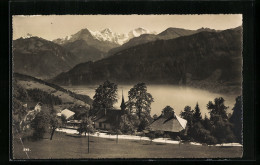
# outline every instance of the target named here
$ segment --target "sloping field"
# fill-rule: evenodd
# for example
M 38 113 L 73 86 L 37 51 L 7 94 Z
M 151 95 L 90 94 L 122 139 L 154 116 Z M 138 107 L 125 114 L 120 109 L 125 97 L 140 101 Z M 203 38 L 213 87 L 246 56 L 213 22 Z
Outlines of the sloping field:
M 101 138 L 90 136 L 90 153 L 88 153 L 88 148 L 87 137 L 75 135 L 72 135 L 56 132 L 54 136 L 53 140 L 49 140 L 49 134 L 47 134 L 43 140 L 34 142 L 28 141 L 24 141 L 24 146 L 29 149 L 28 154 L 30 159 L 89 159 L 112 158 L 223 158 L 237 158 L 242 156 L 243 147 L 232 146 L 234 147 L 208 146 L 202 146 L 187 144 L 169 144 L 153 142 L 150 145 L 150 141 L 119 139 L 117 144 L 116 139 L 110 138 Z M 13 158 L 18 159 L 27 159 L 26 153 L 24 151 L 21 143 L 18 138 L 14 138 L 13 145 Z
M 54 84 L 49 83 L 39 79 L 29 76 L 16 73 L 14 74 L 14 78 L 20 86 L 21 85 L 23 88 L 28 89 L 33 89 L 37 88 L 41 90 L 59 97 L 62 101 L 63 104 L 69 103 L 70 104 L 85 105 L 86 107 L 86 104 L 90 105 L 92 104 L 92 100 L 89 96 L 85 95 L 82 95 L 74 93 L 68 90 Z

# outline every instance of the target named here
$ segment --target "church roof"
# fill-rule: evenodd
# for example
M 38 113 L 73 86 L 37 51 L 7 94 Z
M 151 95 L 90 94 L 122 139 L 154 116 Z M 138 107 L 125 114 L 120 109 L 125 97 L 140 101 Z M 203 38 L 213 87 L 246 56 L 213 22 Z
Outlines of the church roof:
M 102 122 L 111 123 L 115 122 L 115 121 L 117 117 L 117 116 L 121 116 L 123 112 L 120 110 L 113 109 L 110 109 L 106 110 L 106 115 L 104 111 L 99 112 L 99 113 L 92 118 L 93 121 L 98 122 Z
M 172 116 L 173 117 L 166 118 L 165 116 L 161 115 L 150 125 L 150 129 L 153 131 L 160 131 L 175 132 L 179 132 L 185 129 L 186 127 L 187 121 L 176 115 Z

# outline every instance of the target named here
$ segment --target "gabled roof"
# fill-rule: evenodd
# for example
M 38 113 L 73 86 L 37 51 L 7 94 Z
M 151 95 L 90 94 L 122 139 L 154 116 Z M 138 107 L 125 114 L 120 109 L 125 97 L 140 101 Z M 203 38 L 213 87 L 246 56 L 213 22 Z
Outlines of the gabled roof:
M 150 129 L 153 131 L 160 131 L 175 132 L 179 132 L 185 129 L 186 127 L 187 122 L 186 120 L 179 117 L 180 116 L 175 115 L 169 118 L 167 118 L 161 115 L 150 125 Z
M 101 111 L 95 115 L 92 119 L 94 122 L 99 122 L 112 123 L 116 122 L 116 118 L 122 115 L 124 113 L 120 110 L 113 109 L 109 109 L 107 110 L 106 111 L 106 115 L 104 111 Z
M 68 109 L 63 109 L 65 110 L 61 111 L 61 115 L 63 115 L 67 118 L 65 119 L 68 119 L 74 115 L 75 113 L 71 111 Z

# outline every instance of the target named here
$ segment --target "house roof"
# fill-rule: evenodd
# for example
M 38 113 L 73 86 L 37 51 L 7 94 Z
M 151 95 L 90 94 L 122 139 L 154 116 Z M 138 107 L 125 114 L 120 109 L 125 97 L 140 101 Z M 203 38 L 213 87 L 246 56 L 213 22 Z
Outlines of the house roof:
M 65 110 L 61 111 L 61 115 L 63 115 L 67 118 L 65 119 L 68 119 L 74 115 L 75 113 L 71 111 L 68 109 L 63 109 Z
M 121 116 L 122 115 L 122 111 L 120 110 L 113 109 L 110 109 L 106 110 L 106 116 L 104 111 L 101 111 L 95 115 L 92 119 L 94 122 L 98 122 L 111 123 L 115 122 L 117 117 Z
M 187 122 L 186 120 L 179 117 L 180 116 L 175 115 L 169 118 L 167 118 L 161 115 L 150 125 L 150 129 L 153 131 L 158 131 L 158 130 L 162 131 L 173 132 L 179 132 L 185 129 L 186 127 Z

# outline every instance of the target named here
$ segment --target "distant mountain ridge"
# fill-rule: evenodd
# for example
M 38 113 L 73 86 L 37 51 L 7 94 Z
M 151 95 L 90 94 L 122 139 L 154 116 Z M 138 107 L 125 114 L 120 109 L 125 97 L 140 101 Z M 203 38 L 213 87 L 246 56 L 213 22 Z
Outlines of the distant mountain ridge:
M 91 32 L 86 28 L 87 29 L 83 29 L 78 32 L 74 34 L 69 37 L 65 38 L 65 40 L 63 39 L 59 39 L 53 40 L 53 42 L 58 44 L 62 45 L 79 40 L 83 40 L 87 42 L 87 44 L 103 52 L 106 52 L 111 49 L 120 45 L 106 40 L 103 40 L 105 41 L 99 40 L 93 36 Z
M 58 44 L 62 45 L 66 43 L 75 41 L 78 36 L 78 40 L 84 39 L 86 41 L 90 39 L 92 40 L 94 39 L 100 41 L 101 43 L 106 42 L 103 44 L 111 44 L 111 46 L 114 45 L 114 47 L 120 46 L 121 45 L 127 42 L 131 39 L 135 37 L 138 37 L 143 34 L 157 33 L 155 32 L 150 32 L 149 30 L 142 28 L 138 28 L 131 30 L 128 34 L 120 33 L 113 32 L 110 28 L 107 28 L 100 31 L 92 31 L 86 28 L 81 30 L 75 34 L 71 35 L 72 36 L 67 36 L 63 38 L 59 38 L 52 41 Z M 85 39 L 79 36 L 78 34 L 82 34 L 82 30 L 83 31 L 90 34 L 89 38 Z M 99 49 L 105 52 L 108 50 L 106 49 Z M 90 45 L 92 44 L 90 43 L 89 43 Z M 96 46 L 94 45 L 93 45 L 91 46 Z M 98 47 L 97 47 L 95 48 L 100 48 Z
M 210 32 L 220 33 L 220 31 L 212 30 L 214 29 L 203 28 L 196 30 L 191 30 L 176 28 L 169 28 L 158 34 L 142 28 L 137 28 L 131 31 L 127 34 L 119 34 L 112 32 L 112 30 L 107 28 L 101 31 L 94 32 L 87 29 L 83 29 L 73 35 L 66 37 L 60 40 L 56 40 L 56 43 L 28 34 L 24 37 L 13 41 L 13 71 L 19 73 L 24 74 L 43 79 L 49 79 L 54 77 L 63 72 L 66 72 L 78 64 L 90 61 L 94 62 L 125 51 L 133 47 L 139 46 L 161 40 L 169 40 L 186 36 L 188 36 L 205 31 Z M 232 29 L 234 30 L 241 30 L 242 26 Z M 120 46 L 119 42 L 124 43 L 124 44 Z
M 18 73 L 31 75 L 32 76 L 42 78 L 49 78 L 58 74 L 62 72 L 67 71 L 78 63 L 76 56 L 71 53 L 67 51 L 61 46 L 50 41 L 37 37 L 31 37 L 29 38 L 21 38 L 13 41 L 13 71 Z
M 164 40 L 173 39 L 179 37 L 191 35 L 197 33 L 204 31 L 213 32 L 217 32 L 216 30 L 207 28 L 201 28 L 197 30 L 190 30 L 178 28 L 174 28 L 170 27 L 172 28 L 168 28 L 162 32 L 156 35 L 157 34 L 149 34 L 145 33 L 139 36 L 140 37 L 135 37 L 131 39 L 127 42 L 121 46 L 119 47 L 114 48 L 109 51 L 107 56 L 110 56 L 122 50 L 135 46 L 146 43 L 151 42 L 157 40 Z
M 228 86 L 228 84 L 232 84 L 238 87 L 241 83 L 241 67 L 242 55 L 241 48 L 242 32 L 240 27 L 219 32 L 212 32 L 204 31 L 193 34 L 166 40 L 158 40 L 139 45 L 120 51 L 109 57 L 95 62 L 90 62 L 79 64 L 69 71 L 62 73 L 51 80 L 52 82 L 63 85 L 80 85 L 97 84 L 107 79 L 119 83 L 134 83 L 142 81 L 148 83 L 188 85 L 193 86 L 201 86 L 203 83 L 206 88 L 223 90 L 227 88 L 219 89 L 223 86 Z

